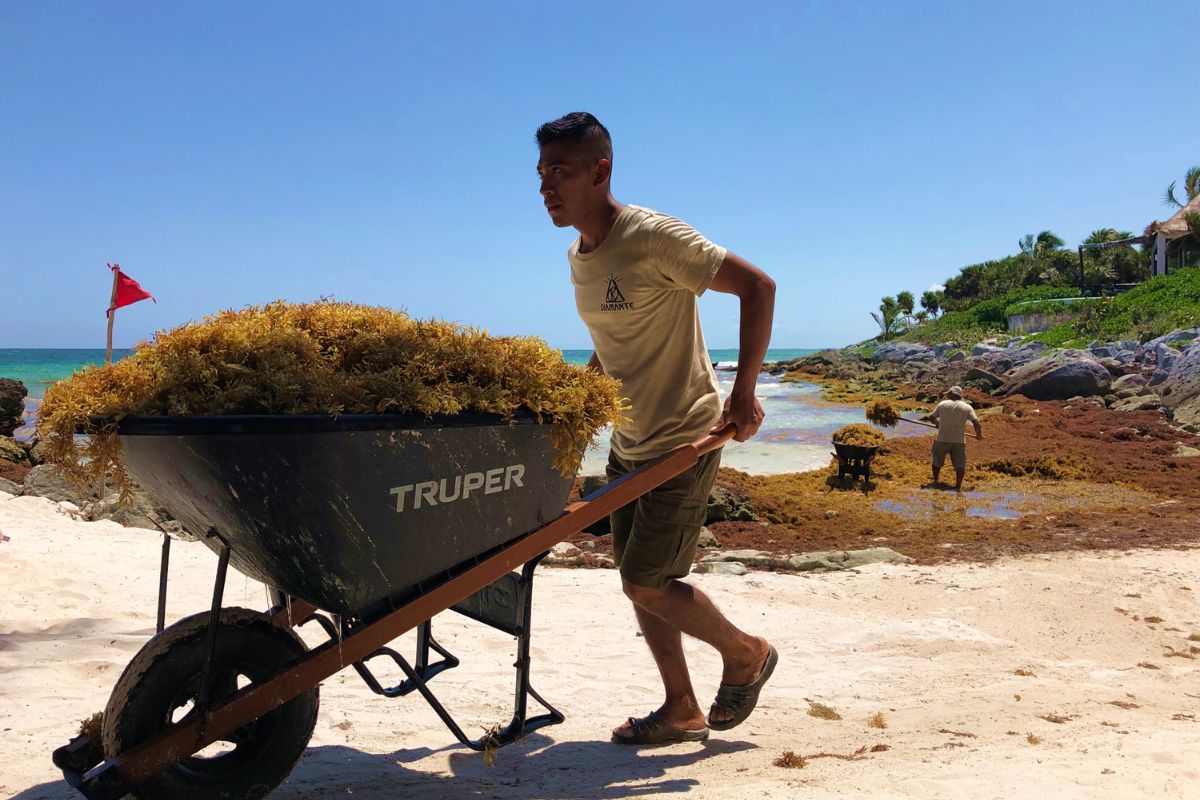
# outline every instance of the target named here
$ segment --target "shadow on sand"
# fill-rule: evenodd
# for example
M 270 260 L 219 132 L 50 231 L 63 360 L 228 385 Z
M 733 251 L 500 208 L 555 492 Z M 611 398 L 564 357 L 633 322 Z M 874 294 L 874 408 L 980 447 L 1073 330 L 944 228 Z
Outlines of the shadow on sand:
M 695 764 L 706 759 L 754 748 L 750 742 L 711 740 L 702 744 L 644 748 L 627 747 L 604 741 L 555 742 L 547 736 L 534 734 L 497 752 L 495 766 L 487 766 L 482 755 L 457 745 L 435 750 L 425 748 L 403 749 L 384 754 L 367 753 L 340 744 L 310 747 L 286 782 L 269 795 L 277 800 L 353 795 L 358 800 L 393 800 L 399 796 L 435 800 L 470 797 L 494 797 L 509 800 L 604 800 L 689 792 L 699 785 L 699 780 L 685 776 L 666 778 L 667 772 Z M 18 793 L 12 800 L 73 800 L 82 797 L 63 781 L 40 784 Z M 449 751 L 449 774 L 432 773 L 406 766 L 438 753 Z

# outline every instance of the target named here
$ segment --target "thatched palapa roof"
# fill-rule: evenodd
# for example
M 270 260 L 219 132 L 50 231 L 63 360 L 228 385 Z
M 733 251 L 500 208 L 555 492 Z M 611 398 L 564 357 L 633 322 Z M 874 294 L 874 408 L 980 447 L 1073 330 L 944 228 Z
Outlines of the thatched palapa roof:
M 1181 209 L 1166 221 L 1162 222 L 1152 222 L 1145 231 L 1146 235 L 1151 236 L 1158 234 L 1169 240 L 1179 238 L 1188 234 L 1190 230 L 1185 216 L 1193 213 L 1200 214 L 1200 194 L 1197 194 Z

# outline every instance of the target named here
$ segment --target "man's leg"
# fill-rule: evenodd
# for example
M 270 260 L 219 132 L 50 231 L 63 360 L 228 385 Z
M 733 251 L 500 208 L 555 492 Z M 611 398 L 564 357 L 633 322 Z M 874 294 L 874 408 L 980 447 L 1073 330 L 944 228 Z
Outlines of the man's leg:
M 665 698 L 663 705 L 658 709 L 660 714 L 675 726 L 687 730 L 700 730 L 706 727 L 705 717 L 695 695 L 685 657 L 680 630 L 656 615 L 633 603 L 641 631 L 655 661 L 664 686 Z
M 933 483 L 940 486 L 940 471 L 944 465 L 948 450 L 945 443 L 935 440 L 932 446 L 932 461 Z
M 955 487 L 956 491 L 961 491 L 961 487 L 965 476 L 966 464 L 965 444 L 955 444 L 951 453 L 952 461 L 956 475 L 956 482 Z
M 644 635 L 659 668 L 667 694 L 666 702 L 660 712 L 677 727 L 703 728 L 704 714 L 695 697 L 682 648 L 680 632 L 709 644 L 721 654 L 723 662 L 722 684 L 747 685 L 757 678 L 767 658 L 768 644 L 765 639 L 747 634 L 733 625 L 702 591 L 677 579 L 660 588 L 650 588 L 623 581 L 625 593 L 633 601 Z M 728 709 L 717 708 L 713 710 L 713 720 L 722 721 L 734 716 Z

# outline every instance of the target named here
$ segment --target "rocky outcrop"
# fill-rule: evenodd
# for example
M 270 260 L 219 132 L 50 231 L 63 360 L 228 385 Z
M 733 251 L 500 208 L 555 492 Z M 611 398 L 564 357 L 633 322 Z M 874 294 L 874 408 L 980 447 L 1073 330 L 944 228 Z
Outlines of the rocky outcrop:
M 24 399 L 28 394 L 26 387 L 21 381 L 8 378 L 0 378 L 0 436 L 11 436 L 16 429 L 24 424 Z
M 57 503 L 69 503 L 80 510 L 82 518 L 92 521 L 109 520 L 125 526 L 162 531 L 182 540 L 195 540 L 195 536 L 184 528 L 142 488 L 137 485 L 133 487 L 131 503 L 119 504 L 117 492 L 109 492 L 101 499 L 95 489 L 84 490 L 60 475 L 55 467 L 50 465 L 39 465 L 29 471 L 20 490 L 23 495 L 43 497 Z
M 1104 395 L 1108 393 L 1112 380 L 1111 375 L 1091 354 L 1084 351 L 1065 350 L 1037 358 L 1022 366 L 1014 368 L 1007 376 L 1001 389 L 1004 395 L 1021 394 L 1031 399 L 1044 400 L 1063 400 L 1076 396 Z
M 0 491 L 14 496 L 22 493 L 22 489 L 21 485 L 0 476 Z
M 1170 411 L 1176 422 L 1200 426 L 1200 341 L 1195 341 L 1182 351 L 1172 365 L 1169 375 L 1157 385 L 1163 403 Z
M 850 569 L 873 563 L 911 563 L 912 559 L 888 548 L 881 547 L 852 551 L 822 551 L 803 553 L 787 556 L 777 556 L 755 550 L 737 550 L 714 553 L 701 559 L 696 571 L 709 571 L 702 566 L 723 563 L 735 563 L 747 566 L 794 572 L 823 572 Z
M 32 469 L 25 477 L 23 484 L 23 495 L 43 497 L 54 502 L 70 502 L 80 507 L 96 498 L 97 494 L 94 490 L 85 491 L 63 477 L 53 465 L 40 465 Z
M 757 521 L 757 517 L 752 510 L 749 499 L 745 496 L 720 486 L 715 486 L 708 501 L 708 510 L 706 524 L 723 521 Z
M 878 347 L 872 355 L 872 361 L 877 364 L 882 362 L 905 363 L 914 360 L 927 360 L 935 356 L 933 348 L 922 344 L 905 342 L 892 342 Z
M 22 445 L 13 439 L 6 436 L 0 436 L 0 460 L 7 461 L 18 464 L 28 464 L 28 452 Z

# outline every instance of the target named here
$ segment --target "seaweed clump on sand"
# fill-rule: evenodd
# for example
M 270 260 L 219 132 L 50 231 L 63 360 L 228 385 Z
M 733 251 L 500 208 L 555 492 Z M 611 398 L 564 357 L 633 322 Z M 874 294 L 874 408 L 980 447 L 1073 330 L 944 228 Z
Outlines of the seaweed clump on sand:
M 523 407 L 551 424 L 556 466 L 565 476 L 576 471 L 579 455 L 604 425 L 617 421 L 623 411 L 616 380 L 564 362 L 559 352 L 534 337 L 494 337 L 479 329 L 437 320 L 419 321 L 392 309 L 325 300 L 302 305 L 280 301 L 236 311 L 227 310 L 157 335 L 116 364 L 87 368 L 49 388 L 38 411 L 37 430 L 46 447 L 46 459 L 79 484 L 95 484 L 109 474 L 125 499 L 130 491 L 116 434 L 117 421 L 128 415 L 182 415 L 395 413 L 423 414 L 494 413 L 510 420 Z M 90 434 L 86 444 L 76 446 L 74 434 Z
M 882 427 L 895 427 L 900 419 L 901 413 L 890 401 L 878 398 L 867 405 L 865 414 L 868 421 Z
M 886 438 L 878 431 L 865 424 L 853 423 L 842 427 L 833 433 L 832 437 L 833 443 L 861 447 L 880 447 L 886 442 Z

